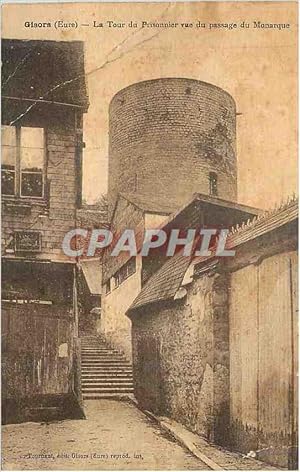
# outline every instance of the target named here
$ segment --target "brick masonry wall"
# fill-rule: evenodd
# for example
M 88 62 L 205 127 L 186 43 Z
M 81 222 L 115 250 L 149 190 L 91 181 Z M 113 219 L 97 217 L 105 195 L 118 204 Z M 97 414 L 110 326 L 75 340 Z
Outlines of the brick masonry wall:
M 142 407 L 151 410 L 157 414 L 168 416 L 185 425 L 191 430 L 210 439 L 224 444 L 228 435 L 229 413 L 229 344 L 227 299 L 228 295 L 226 276 L 216 274 L 212 276 L 204 276 L 198 279 L 190 286 L 185 300 L 144 308 L 141 314 L 134 316 L 132 321 L 133 355 L 135 394 Z
M 26 199 L 17 202 L 13 210 L 7 206 L 8 199 L 2 198 L 2 239 L 3 247 L 7 246 L 15 230 L 23 230 L 40 231 L 42 235 L 42 252 L 35 257 L 65 259 L 62 249 L 62 243 L 65 233 L 76 226 L 75 214 L 77 189 L 76 184 L 76 132 L 74 124 L 74 111 L 50 117 L 44 124 L 46 135 L 47 178 L 49 185 L 49 201 L 45 200 L 41 201 Z M 30 204 L 31 209 L 24 212 L 21 205 L 23 203 Z
M 231 96 L 221 89 L 212 85 L 195 80 L 175 79 L 159 79 L 137 83 L 122 90 L 114 96 L 110 106 L 109 180 L 108 194 L 110 211 L 112 211 L 118 191 L 134 192 L 138 195 L 164 195 L 177 199 L 179 206 L 195 192 L 209 193 L 209 172 L 213 171 L 218 174 L 219 197 L 227 199 L 236 200 L 236 161 L 235 152 L 236 112 L 235 103 Z

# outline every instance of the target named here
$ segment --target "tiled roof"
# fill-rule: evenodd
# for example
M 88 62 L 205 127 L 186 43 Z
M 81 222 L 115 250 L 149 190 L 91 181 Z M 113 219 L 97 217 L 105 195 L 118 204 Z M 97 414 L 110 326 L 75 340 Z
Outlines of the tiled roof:
M 266 211 L 260 215 L 244 222 L 233 227 L 228 235 L 226 242 L 226 249 L 230 250 L 256 238 L 260 237 L 266 234 L 296 220 L 298 217 L 298 198 L 294 197 L 281 205 L 278 209 L 277 207 L 269 211 Z M 193 261 L 194 263 L 206 261 L 216 257 L 214 253 L 214 248 L 212 248 L 212 255 L 204 259 L 203 257 L 195 257 Z
M 132 312 L 137 309 L 155 302 L 172 299 L 175 295 L 180 286 L 186 271 L 191 261 L 190 257 L 183 256 L 181 252 L 171 258 L 150 278 L 132 304 L 127 313 L 130 317 Z M 226 248 L 229 249 L 237 246 L 251 240 L 291 222 L 297 219 L 298 215 L 298 200 L 295 198 L 283 205 L 278 209 L 266 212 L 257 217 L 233 228 L 227 240 Z M 193 263 L 201 262 L 205 265 L 211 263 L 216 256 L 213 254 L 205 258 L 194 258 Z
M 129 311 L 155 302 L 166 300 L 173 298 L 180 286 L 185 273 L 190 263 L 190 257 L 184 256 L 179 252 L 169 259 L 167 261 L 150 279 L 136 298 L 131 306 Z
M 65 103 L 81 107 L 86 111 L 88 104 L 88 99 L 85 80 L 83 41 L 61 41 L 27 40 L 2 39 L 2 98 L 10 97 L 9 103 L 17 103 L 17 100 L 41 100 Z
M 227 246 L 228 248 L 237 246 L 257 237 L 261 236 L 266 233 L 278 228 L 298 218 L 298 198 L 294 196 L 286 202 L 281 204 L 278 209 L 276 206 L 274 209 L 265 212 L 250 220 L 250 219 L 240 225 L 239 224 L 232 228 L 227 240 Z

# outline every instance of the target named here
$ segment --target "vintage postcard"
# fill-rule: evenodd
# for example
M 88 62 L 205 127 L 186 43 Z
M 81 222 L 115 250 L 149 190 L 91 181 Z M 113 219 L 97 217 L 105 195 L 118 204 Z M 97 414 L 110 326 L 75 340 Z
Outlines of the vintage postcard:
M 297 168 L 298 5 L 295 1 L 151 2 L 2 3 L 2 325 L 2 470 L 298 470 L 298 398 L 297 241 L 298 225 Z

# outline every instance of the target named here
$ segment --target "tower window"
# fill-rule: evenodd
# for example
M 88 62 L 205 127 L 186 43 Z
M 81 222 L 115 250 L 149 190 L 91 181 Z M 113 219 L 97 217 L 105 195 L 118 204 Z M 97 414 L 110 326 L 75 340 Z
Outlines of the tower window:
M 218 194 L 218 177 L 216 173 L 214 172 L 210 172 L 209 175 L 209 189 L 210 195 L 217 196 Z
M 134 192 L 138 191 L 137 190 L 138 182 L 138 177 L 136 172 L 134 175 Z

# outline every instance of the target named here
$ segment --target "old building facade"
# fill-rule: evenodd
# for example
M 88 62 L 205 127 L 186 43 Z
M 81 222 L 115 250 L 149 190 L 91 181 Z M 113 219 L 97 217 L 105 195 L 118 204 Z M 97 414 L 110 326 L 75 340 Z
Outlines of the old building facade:
M 65 405 L 76 402 L 76 340 L 78 325 L 76 296 L 76 263 L 65 256 L 62 250 L 62 243 L 65 233 L 76 226 L 76 213 L 81 204 L 82 118 L 88 107 L 88 101 L 84 78 L 83 44 L 79 42 L 25 41 L 7 39 L 2 42 L 3 73 L 2 92 L 2 278 L 3 394 L 5 421 L 19 421 L 49 413 L 60 416 L 66 414 Z

